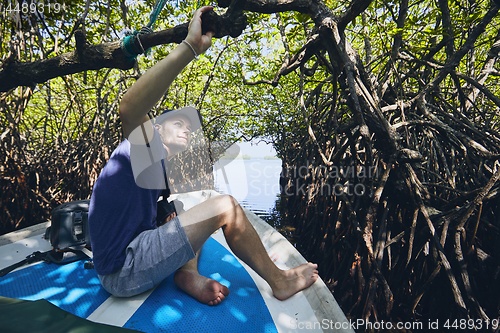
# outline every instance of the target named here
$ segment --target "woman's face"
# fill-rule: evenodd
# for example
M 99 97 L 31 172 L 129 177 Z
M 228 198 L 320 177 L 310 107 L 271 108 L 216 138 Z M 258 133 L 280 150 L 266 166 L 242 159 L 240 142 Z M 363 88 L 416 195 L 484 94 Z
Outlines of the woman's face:
M 176 115 L 171 117 L 166 120 L 160 125 L 156 125 L 162 139 L 164 145 L 168 152 L 168 156 L 172 156 L 181 152 L 185 150 L 188 146 L 190 141 L 191 127 L 191 123 L 187 117 L 180 115 Z

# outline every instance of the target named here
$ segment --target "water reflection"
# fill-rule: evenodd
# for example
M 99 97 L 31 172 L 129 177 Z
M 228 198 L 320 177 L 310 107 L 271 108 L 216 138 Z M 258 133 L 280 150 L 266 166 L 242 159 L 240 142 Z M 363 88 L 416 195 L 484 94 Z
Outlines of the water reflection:
M 240 203 L 243 207 L 247 208 L 261 217 L 270 217 L 280 193 L 279 183 L 279 179 L 281 171 L 281 159 L 239 159 L 225 164 L 224 168 L 215 171 L 214 174 L 216 190 L 222 193 L 233 195 Z
M 250 210 L 284 235 L 293 245 L 293 228 L 287 225 L 286 220 L 286 215 L 282 207 L 281 202 L 279 181 L 282 168 L 280 159 L 241 159 L 234 162 L 225 164 L 224 170 L 216 170 L 214 173 L 215 187 L 218 192 L 233 195 L 239 202 L 244 207 Z

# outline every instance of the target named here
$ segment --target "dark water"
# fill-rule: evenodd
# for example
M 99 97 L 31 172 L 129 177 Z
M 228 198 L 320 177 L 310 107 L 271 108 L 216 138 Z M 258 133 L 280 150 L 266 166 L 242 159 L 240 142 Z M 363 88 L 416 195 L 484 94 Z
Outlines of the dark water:
M 215 175 L 215 182 L 216 188 L 219 192 L 233 195 L 240 203 L 244 207 L 252 211 L 267 221 L 274 216 L 273 212 L 279 195 L 279 180 L 281 169 L 281 160 L 277 159 L 256 159 L 252 158 L 247 160 L 242 159 L 229 161 L 220 168 L 216 166 Z

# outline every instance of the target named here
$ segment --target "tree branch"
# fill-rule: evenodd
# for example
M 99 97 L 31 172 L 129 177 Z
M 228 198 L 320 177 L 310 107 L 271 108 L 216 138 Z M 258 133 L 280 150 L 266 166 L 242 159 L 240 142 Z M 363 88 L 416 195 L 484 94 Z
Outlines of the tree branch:
M 365 11 L 372 2 L 372 0 L 356 0 L 351 3 L 351 4 L 347 10 L 338 21 L 338 27 L 340 31 L 343 31 L 347 25 L 349 23 L 355 19 L 358 16 Z
M 34 62 L 18 62 L 13 59 L 7 60 L 0 70 L 0 92 L 6 92 L 18 86 L 26 86 L 31 87 L 57 77 L 73 74 L 89 70 L 96 70 L 104 68 L 112 68 L 126 70 L 132 68 L 135 63 L 135 59 L 126 56 L 121 47 L 121 41 L 116 41 L 94 45 L 87 44 L 85 33 L 78 29 L 75 33 L 76 50 L 52 58 L 39 60 Z M 247 23 L 246 18 L 241 12 L 237 13 L 233 10 L 229 15 L 218 15 L 212 11 L 204 14 L 203 25 L 203 31 L 214 31 L 217 39 L 228 35 L 235 37 L 241 34 Z M 188 22 L 166 30 L 142 35 L 134 40 L 134 43 L 139 43 L 146 49 L 159 45 L 171 43 L 179 43 L 186 37 L 188 29 Z M 140 49 L 139 45 L 135 45 Z
M 475 42 L 485 30 L 487 25 L 490 24 L 493 19 L 498 13 L 500 7 L 496 2 L 488 11 L 481 20 L 470 32 L 465 42 L 460 49 L 457 50 L 452 56 L 448 58 L 444 69 L 440 71 L 438 75 L 423 89 L 420 92 L 410 103 L 410 104 L 418 100 L 423 96 L 427 94 L 438 86 L 445 78 L 449 73 L 453 72 L 458 65 L 460 61 L 465 55 L 468 52 L 475 47 Z
M 312 0 L 271 0 L 242 0 L 241 6 L 243 10 L 260 13 L 267 14 L 272 14 L 280 12 L 293 11 L 301 12 L 301 13 L 313 15 L 315 12 L 311 10 L 314 6 L 312 5 L 320 1 Z M 218 3 L 219 6 L 224 8 L 236 1 L 234 0 L 219 0 Z
M 247 85 L 269 84 L 275 87 L 278 85 L 279 79 L 283 76 L 285 76 L 291 72 L 304 65 L 318 50 L 320 42 L 319 35 L 315 34 L 316 35 L 311 36 L 305 44 L 293 57 L 284 59 L 283 64 L 275 75 L 272 81 L 268 80 L 249 81 L 243 76 L 243 83 Z

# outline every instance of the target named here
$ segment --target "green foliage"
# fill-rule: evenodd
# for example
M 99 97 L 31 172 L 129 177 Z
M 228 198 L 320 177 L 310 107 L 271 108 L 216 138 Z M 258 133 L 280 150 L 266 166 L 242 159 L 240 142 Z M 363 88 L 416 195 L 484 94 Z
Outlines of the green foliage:
M 305 134 L 301 130 L 307 116 L 299 106 L 297 90 L 300 74 L 297 70 L 280 79 L 276 86 L 265 84 L 248 85 L 244 82 L 272 81 L 282 65 L 286 52 L 291 56 L 303 46 L 314 27 L 313 23 L 306 15 L 290 12 L 277 15 L 248 13 L 249 26 L 242 36 L 235 39 L 214 40 L 214 45 L 201 60 L 190 66 L 174 84 L 158 108 L 173 108 L 196 103 L 206 118 L 206 130 L 211 139 L 232 140 L 262 136 L 278 141 L 292 133 Z M 137 70 L 125 72 L 100 70 L 94 73 L 83 73 L 51 81 L 38 86 L 28 97 L 18 129 L 28 138 L 30 149 L 35 150 L 59 140 L 73 140 L 103 113 L 116 112 L 119 98 L 133 82 L 135 77 L 166 55 L 173 45 L 154 48 L 148 57 L 140 57 Z M 45 9 L 43 14 L 31 13 L 24 15 L 3 11 L 1 29 L 1 51 L 3 62 L 14 48 L 17 53 L 16 58 L 21 61 L 34 61 L 74 50 L 73 29 L 85 27 L 88 43 L 96 44 L 121 38 L 126 29 L 134 30 L 147 23 L 155 1 L 112 1 L 87 3 L 82 1 L 69 1 L 58 11 Z M 436 2 L 422 1 L 410 1 L 403 27 L 397 25 L 400 3 L 384 0 L 377 0 L 363 13 L 365 25 L 359 17 L 346 29 L 346 36 L 361 56 L 370 60 L 365 66 L 380 79 L 388 75 L 393 84 L 401 80 L 401 73 L 410 71 L 414 63 L 390 59 L 393 40 L 399 36 L 402 41 L 400 54 L 423 59 L 445 35 L 441 12 Z M 490 1 L 465 2 L 456 1 L 448 3 L 453 23 L 453 47 L 458 50 L 463 44 L 467 35 L 490 7 Z M 459 66 L 459 71 L 471 76 L 481 70 L 495 37 L 497 24 L 488 26 L 487 32 L 480 37 L 476 47 Z M 191 12 L 204 2 L 170 1 L 158 17 L 156 29 L 165 29 L 188 20 Z M 404 82 L 404 95 L 416 94 L 434 75 L 429 67 L 425 76 L 408 75 Z M 330 73 L 320 65 L 313 76 L 307 76 L 303 82 L 302 94 L 306 95 L 319 82 L 324 82 Z M 439 67 L 448 59 L 444 47 L 432 54 L 430 61 Z M 327 6 L 340 16 L 351 2 L 327 2 Z M 488 79 L 484 85 L 495 94 L 499 92 L 495 79 Z M 448 79 L 443 83 L 443 88 L 452 87 L 453 82 Z M 2 8 L 7 8 L 10 1 L 2 0 Z M 450 89 L 450 103 L 456 101 Z M 316 60 L 312 58 L 307 65 L 313 66 Z M 2 115 L 2 123 L 8 123 L 7 118 Z
M 340 33 L 341 45 L 327 45 L 324 38 L 310 54 L 301 53 L 305 45 L 319 33 L 318 23 L 302 13 L 284 12 L 270 15 L 248 12 L 248 27 L 239 38 L 214 39 L 211 49 L 183 71 L 153 111 L 193 105 L 203 112 L 205 134 L 211 141 L 231 142 L 259 137 L 273 143 L 279 156 L 290 170 L 308 165 L 320 172 L 298 180 L 320 188 L 331 180 L 319 173 L 337 165 L 374 166 L 382 171 L 371 179 L 336 179 L 343 185 L 356 181 L 367 187 L 367 195 L 350 197 L 335 195 L 300 196 L 299 190 L 290 200 L 292 209 L 282 216 L 291 216 L 304 228 L 302 247 L 318 256 L 323 272 L 341 294 L 343 304 L 355 317 L 400 320 L 451 312 L 440 304 L 452 304 L 448 280 L 454 273 L 471 306 L 461 312 L 473 318 L 484 303 L 486 313 L 496 315 L 499 303 L 488 302 L 487 289 L 499 284 L 490 277 L 498 246 L 494 245 L 498 218 L 498 187 L 487 194 L 477 216 L 473 214 L 476 197 L 494 172 L 498 158 L 499 100 L 498 67 L 499 15 L 495 17 L 469 48 L 467 41 L 492 7 L 491 1 L 375 0 Z M 51 208 L 63 201 L 88 197 L 96 177 L 121 137 L 118 109 L 121 97 L 142 73 L 168 54 L 176 45 L 156 46 L 148 56 L 139 56 L 137 66 L 127 71 L 104 69 L 54 79 L 32 88 L 18 87 L 0 97 L 0 233 L 47 219 Z M 1 66 L 10 61 L 32 62 L 75 50 L 74 30 L 83 28 L 90 45 L 114 41 L 148 23 L 155 0 L 124 0 L 94 1 L 75 0 L 66 2 L 63 10 L 23 13 L 0 10 L 0 44 Z M 166 29 L 188 21 L 193 10 L 209 1 L 187 1 L 171 0 L 160 14 L 155 29 Z M 396 163 L 383 154 L 385 147 L 375 129 L 385 121 L 395 128 L 398 144 L 409 151 L 399 150 Z M 325 0 L 324 11 L 341 18 L 357 2 Z M 459 264 L 438 275 L 439 253 L 444 253 Z M 429 218 L 434 225 L 444 249 L 436 247 L 429 235 Z M 466 263 L 476 272 L 467 288 Z M 465 47 L 468 51 L 449 67 L 444 67 Z M 455 252 L 463 242 L 467 259 Z M 474 248 L 486 253 L 482 258 L 476 257 Z M 13 1 L 0 0 L 2 10 Z M 361 134 L 362 124 L 367 123 L 368 133 Z M 424 92 L 421 106 L 414 100 Z M 373 194 L 376 189 L 385 189 L 377 198 Z M 345 52 L 333 46 L 353 47 Z M 453 230 L 459 220 L 464 228 Z M 366 102 L 357 106 L 354 97 Z M 367 118 L 377 112 L 380 118 Z M 416 206 L 417 196 L 424 202 Z M 389 176 L 380 181 L 386 170 Z M 458 215 L 468 211 L 466 218 Z

